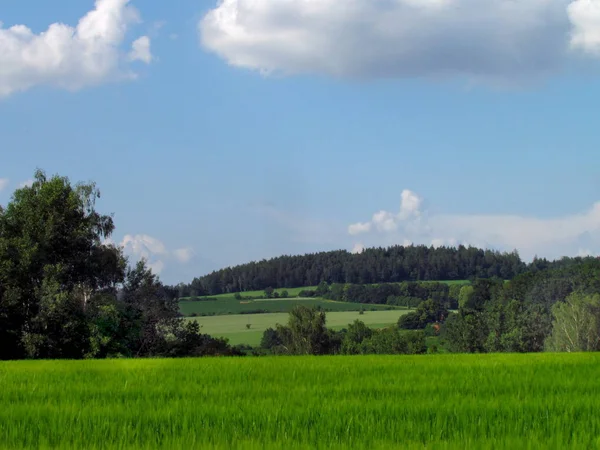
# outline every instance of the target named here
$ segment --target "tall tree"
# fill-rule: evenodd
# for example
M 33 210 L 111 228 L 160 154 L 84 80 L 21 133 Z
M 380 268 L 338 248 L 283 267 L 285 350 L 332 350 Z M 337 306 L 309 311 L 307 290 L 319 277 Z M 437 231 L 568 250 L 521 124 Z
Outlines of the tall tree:
M 563 302 L 556 303 L 552 309 L 554 319 L 551 335 L 548 339 L 547 346 L 549 350 L 562 352 L 595 351 L 600 351 L 600 294 L 589 295 L 573 293 Z
M 135 267 L 128 270 L 119 298 L 125 305 L 123 326 L 123 331 L 127 338 L 127 344 L 133 356 L 157 356 L 166 348 L 168 336 L 176 333 L 182 325 L 182 321 L 179 317 L 179 308 L 177 299 L 171 297 L 158 278 L 146 265 L 144 260 L 137 263 Z
M 0 351 L 0 358 L 43 357 L 83 357 L 87 351 L 85 344 L 89 332 L 83 319 L 88 303 L 94 294 L 107 289 L 113 289 L 123 278 L 125 262 L 118 249 L 102 244 L 112 234 L 114 227 L 112 217 L 98 213 L 94 206 L 101 194 L 93 183 L 72 185 L 68 178 L 56 176 L 49 178 L 39 169 L 35 174 L 33 185 L 17 190 L 5 210 L 0 208 Z
M 315 309 L 302 306 L 296 306 L 290 312 L 287 326 L 278 325 L 277 331 L 283 343 L 283 347 L 286 353 L 296 355 L 318 355 L 327 353 L 328 349 L 328 334 L 325 326 L 326 322 L 326 316 L 325 312 Z

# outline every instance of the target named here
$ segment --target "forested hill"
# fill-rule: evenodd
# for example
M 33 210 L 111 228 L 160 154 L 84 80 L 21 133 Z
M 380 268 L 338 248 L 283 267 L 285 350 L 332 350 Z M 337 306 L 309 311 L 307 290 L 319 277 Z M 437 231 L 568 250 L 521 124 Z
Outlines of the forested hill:
M 395 246 L 387 248 L 378 248 L 368 249 L 358 255 L 345 251 L 335 251 L 299 256 L 284 256 L 223 269 L 193 280 L 190 285 L 179 285 L 180 296 L 214 295 L 224 293 L 287 287 L 315 286 L 321 282 L 363 284 L 391 282 L 437 280 L 460 280 L 472 278 L 484 278 L 499 277 L 503 279 L 510 279 L 525 270 L 527 266 L 520 258 L 517 252 L 506 253 L 461 246 L 457 248 L 417 246 Z

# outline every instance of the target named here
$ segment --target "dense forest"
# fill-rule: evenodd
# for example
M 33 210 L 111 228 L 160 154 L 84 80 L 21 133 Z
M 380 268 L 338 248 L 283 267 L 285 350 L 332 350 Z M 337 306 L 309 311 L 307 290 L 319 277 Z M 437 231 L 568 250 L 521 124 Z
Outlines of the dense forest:
M 267 288 L 290 288 L 317 285 L 322 282 L 330 284 L 358 284 L 393 283 L 407 281 L 471 280 L 477 278 L 493 278 L 510 279 L 526 271 L 536 271 L 580 262 L 584 258 L 566 258 L 551 262 L 545 259 L 536 258 L 528 265 L 523 262 L 516 251 L 507 253 L 462 246 L 456 247 L 394 246 L 387 248 L 370 248 L 359 254 L 342 251 L 325 252 L 300 256 L 284 256 L 223 269 L 195 279 L 189 284 L 182 283 L 175 287 L 179 297 L 199 296 L 259 290 Z

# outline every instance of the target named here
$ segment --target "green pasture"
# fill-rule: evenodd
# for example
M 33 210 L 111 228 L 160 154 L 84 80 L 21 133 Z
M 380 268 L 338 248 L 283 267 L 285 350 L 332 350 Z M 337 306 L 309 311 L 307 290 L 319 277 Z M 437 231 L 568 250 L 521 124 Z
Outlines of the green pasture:
M 308 286 L 310 287 L 288 288 L 274 289 L 274 291 L 280 294 L 284 291 L 288 291 L 288 297 L 298 297 L 301 291 L 306 290 L 316 290 L 318 286 Z M 234 299 L 235 293 L 229 293 L 223 294 L 199 297 L 184 297 L 179 300 L 186 301 L 197 299 L 212 299 L 212 298 L 221 300 L 226 299 Z M 264 290 L 259 290 L 255 291 L 250 291 L 240 292 L 241 297 L 257 298 L 264 296 Z
M 591 449 L 600 447 L 600 418 L 598 402 L 600 371 L 600 354 L 588 354 L 368 356 L 340 357 L 293 357 L 62 361 L 0 362 L 0 447 L 8 449 L 364 449 Z
M 223 337 L 229 339 L 230 344 L 234 345 L 243 344 L 250 345 L 255 347 L 259 345 L 264 331 L 270 327 L 275 328 L 277 324 L 287 325 L 289 314 L 285 313 L 266 314 L 224 315 L 188 318 L 198 322 L 201 326 L 201 332 L 216 337 Z M 367 311 L 362 315 L 357 311 L 329 312 L 326 316 L 327 320 L 326 327 L 334 329 L 340 329 L 346 327 L 358 318 L 371 328 L 381 328 L 396 324 L 400 316 L 411 311 L 403 310 L 389 310 L 387 311 Z M 250 329 L 246 328 L 249 323 Z

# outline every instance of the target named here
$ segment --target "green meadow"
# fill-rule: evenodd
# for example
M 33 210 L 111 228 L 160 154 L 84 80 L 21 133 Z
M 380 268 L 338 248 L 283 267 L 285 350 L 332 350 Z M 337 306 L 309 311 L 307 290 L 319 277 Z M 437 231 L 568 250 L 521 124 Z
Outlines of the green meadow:
M 306 290 L 316 290 L 318 286 L 307 286 L 309 287 L 287 288 L 274 289 L 274 291 L 281 295 L 282 291 L 287 291 L 289 297 L 297 297 L 301 291 Z M 217 300 L 234 299 L 235 294 L 232 293 L 222 294 L 208 296 L 198 297 L 184 297 L 180 300 L 186 301 L 198 299 L 198 300 L 209 299 L 219 299 Z M 248 291 L 242 292 L 239 294 L 243 297 L 254 298 L 264 297 L 264 290 L 258 290 L 256 291 Z
M 197 321 L 201 326 L 201 332 L 216 337 L 228 338 L 231 345 L 245 344 L 255 347 L 259 345 L 264 331 L 268 328 L 275 328 L 277 324 L 287 325 L 289 314 L 286 313 L 275 313 L 271 314 L 259 314 L 225 315 L 189 318 Z M 396 324 L 400 316 L 410 311 L 404 310 L 390 310 L 386 311 L 367 311 L 361 314 L 357 311 L 327 312 L 327 327 L 335 330 L 346 327 L 355 320 L 359 319 L 372 328 L 381 328 Z
M 382 449 L 397 448 L 420 449 L 588 449 L 600 446 L 600 418 L 598 402 L 600 371 L 600 355 L 592 353 L 572 354 L 541 354 L 315 357 L 211 358 L 168 360 L 27 361 L 0 363 L 0 447 L 12 449 L 176 449 Z

